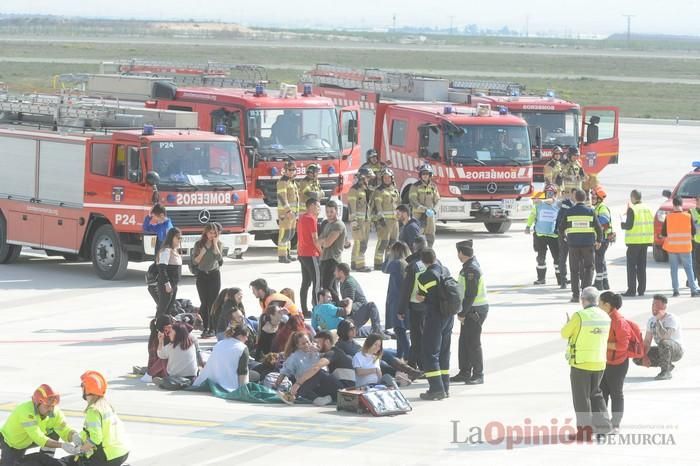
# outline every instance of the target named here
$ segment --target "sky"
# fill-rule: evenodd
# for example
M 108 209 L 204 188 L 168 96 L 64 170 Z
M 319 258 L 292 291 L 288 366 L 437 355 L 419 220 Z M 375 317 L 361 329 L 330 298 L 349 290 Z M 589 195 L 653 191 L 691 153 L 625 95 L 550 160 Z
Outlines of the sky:
M 179 0 L 128 0 L 111 1 L 61 0 L 0 0 L 0 14 L 50 14 L 54 15 L 167 20 L 172 19 L 218 20 L 256 26 L 314 27 L 385 28 L 391 27 L 394 13 L 397 27 L 407 26 L 450 27 L 451 22 L 456 27 L 475 23 L 482 28 L 500 28 L 505 26 L 522 32 L 528 27 L 529 33 L 584 34 L 606 35 L 626 31 L 627 20 L 623 15 L 632 15 L 632 32 L 665 34 L 700 35 L 700 0 L 489 0 L 442 0 L 438 3 L 424 0 L 269 0 L 262 2 L 235 0 L 206 0 L 195 10 L 196 2 Z

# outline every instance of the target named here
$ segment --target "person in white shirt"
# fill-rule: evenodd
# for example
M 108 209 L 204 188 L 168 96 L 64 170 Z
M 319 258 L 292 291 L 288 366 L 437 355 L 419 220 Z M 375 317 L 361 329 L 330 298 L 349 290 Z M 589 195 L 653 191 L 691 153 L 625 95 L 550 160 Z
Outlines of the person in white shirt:
M 380 365 L 383 351 L 382 344 L 382 336 L 378 334 L 373 333 L 366 338 L 361 350 L 353 356 L 352 363 L 356 373 L 356 386 L 363 386 L 378 384 L 382 376 Z
M 681 335 L 681 326 L 679 318 L 666 310 L 668 301 L 665 295 L 657 295 L 653 296 L 652 309 L 653 316 L 648 320 L 644 341 L 646 353 L 646 357 L 634 359 L 635 364 L 650 367 L 661 367 L 661 372 L 654 378 L 658 380 L 667 380 L 672 378 L 671 373 L 675 367 L 673 363 L 679 361 L 683 355 Z M 652 347 L 652 339 L 657 345 Z
M 220 341 L 214 346 L 205 366 L 193 384 L 196 388 L 208 381 L 217 384 L 225 390 L 231 392 L 248 383 L 249 373 L 248 369 L 249 351 L 246 343 L 249 337 L 248 329 L 243 326 L 229 327 L 224 333 L 224 339 Z
M 162 359 L 167 359 L 167 370 L 168 376 L 189 378 L 193 380 L 197 376 L 198 370 L 198 354 L 199 350 L 197 341 L 190 333 L 187 324 L 177 322 L 168 328 L 170 343 L 164 345 L 165 334 L 159 331 L 158 338 L 159 342 L 157 352 L 158 357 Z

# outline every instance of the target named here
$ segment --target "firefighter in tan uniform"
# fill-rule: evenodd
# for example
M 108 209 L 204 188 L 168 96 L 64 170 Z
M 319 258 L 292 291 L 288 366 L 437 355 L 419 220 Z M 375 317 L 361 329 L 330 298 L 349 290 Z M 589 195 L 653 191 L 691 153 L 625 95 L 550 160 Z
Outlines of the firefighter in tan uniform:
M 323 200 L 325 196 L 319 181 L 318 176 L 320 174 L 321 168 L 319 164 L 313 163 L 306 167 L 306 176 L 302 180 L 298 182 L 298 186 L 300 202 L 299 206 L 305 206 L 308 199 L 313 198 L 317 199 L 319 202 Z
M 373 189 L 377 188 L 381 184 L 381 180 L 379 175 L 383 168 L 387 167 L 387 164 L 379 161 L 378 152 L 374 149 L 369 149 L 366 154 L 367 158 L 367 162 L 365 162 L 360 168 L 368 168 L 372 170 L 373 175 L 369 182 L 369 186 Z
M 278 216 L 279 224 L 278 247 L 278 260 L 282 263 L 287 263 L 296 260 L 290 256 L 291 241 L 296 231 L 297 217 L 299 210 L 299 192 L 297 184 L 295 180 L 296 172 L 296 167 L 293 161 L 285 162 L 283 176 L 278 180 L 277 185 Z
M 545 185 L 555 185 L 560 189 L 560 181 L 561 183 L 560 174 L 562 169 L 561 158 L 563 152 L 560 146 L 555 146 L 552 151 L 551 159 L 543 166 Z
M 574 145 L 568 148 L 568 161 L 562 165 L 561 171 L 562 185 L 562 190 L 565 192 L 571 192 L 572 189 L 582 189 L 582 185 L 585 178 L 585 174 L 582 167 L 579 162 L 579 154 L 578 150 Z
M 409 201 L 415 218 L 420 221 L 423 228 L 423 233 L 426 237 L 430 248 L 434 244 L 436 227 L 435 225 L 436 215 L 436 208 L 440 198 L 437 186 L 432 182 L 432 178 L 434 171 L 430 164 L 425 163 L 418 168 L 419 175 L 420 179 L 411 186 L 409 193 Z
M 368 183 L 373 174 L 370 168 L 361 167 L 356 174 L 357 182 L 349 189 L 348 196 L 349 218 L 352 228 L 353 247 L 352 251 L 351 264 L 352 271 L 367 272 L 373 270 L 365 265 L 365 256 L 367 248 L 371 223 L 370 205 L 371 195 L 371 190 Z
M 377 177 L 380 183 L 379 187 L 374 190 L 370 203 L 378 239 L 375 250 L 374 261 L 374 270 L 381 270 L 383 265 L 387 248 L 398 239 L 398 221 L 396 215 L 396 209 L 399 205 L 401 200 L 399 192 L 395 184 L 394 172 L 386 166 L 379 173 Z

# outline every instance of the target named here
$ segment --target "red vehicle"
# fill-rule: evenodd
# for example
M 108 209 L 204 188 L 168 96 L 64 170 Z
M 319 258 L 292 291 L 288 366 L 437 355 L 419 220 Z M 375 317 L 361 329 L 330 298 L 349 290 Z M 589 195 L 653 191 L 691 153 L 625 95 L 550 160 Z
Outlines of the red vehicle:
M 619 111 L 618 107 L 602 106 L 588 106 L 581 108 L 578 104 L 557 98 L 551 90 L 547 96 L 519 95 L 519 85 L 508 83 L 477 81 L 451 81 L 451 89 L 454 94 L 465 93 L 465 101 L 471 104 L 488 103 L 494 108 L 505 107 L 511 113 L 519 116 L 527 121 L 531 140 L 533 144 L 532 148 L 536 191 L 535 197 L 543 197 L 544 180 L 543 173 L 544 165 L 550 160 L 553 148 L 558 145 L 565 150 L 572 145 L 578 146 L 584 171 L 589 174 L 598 174 L 609 164 L 617 164 L 619 160 Z M 485 95 L 484 92 L 508 93 L 514 95 Z
M 239 142 L 234 137 L 201 131 L 159 130 L 147 125 L 143 131 L 121 130 L 106 134 L 61 135 L 55 132 L 17 129 L 0 129 L 0 225 L 0 263 L 11 263 L 17 259 L 23 247 L 45 250 L 48 255 L 61 255 L 70 260 L 90 259 L 98 276 L 104 279 L 121 279 L 126 275 L 128 261 L 142 261 L 153 258 L 156 237 L 142 234 L 142 222 L 155 201 L 165 205 L 174 224 L 183 230 L 181 250 L 186 256 L 200 235 L 203 225 L 209 222 L 219 222 L 223 227 L 224 253 L 241 256 L 248 247 L 249 237 L 245 230 L 247 193 Z
M 490 105 L 467 106 L 451 98 L 447 81 L 443 79 L 372 70 L 355 70 L 327 65 L 319 65 L 304 77 L 314 84 L 315 93 L 332 98 L 340 105 L 356 104 L 363 112 L 362 119 L 372 118 L 375 123 L 371 139 L 364 148 L 374 147 L 379 151 L 381 160 L 391 165 L 396 175 L 399 188 L 405 201 L 410 187 L 418 178 L 416 170 L 420 164 L 427 162 L 433 165 L 441 196 L 438 217 L 439 221 L 482 222 L 490 232 L 502 233 L 508 230 L 513 219 L 526 219 L 532 207 L 531 196 L 533 173 L 527 124 L 522 118 L 500 112 L 493 112 Z
M 664 220 L 666 219 L 667 214 L 673 210 L 672 202 L 672 198 L 679 195 L 683 200 L 683 210 L 688 211 L 696 208 L 696 197 L 700 195 L 700 161 L 694 161 L 692 164 L 693 170 L 684 175 L 673 190 L 663 190 L 662 195 L 667 199 L 659 208 L 656 213 L 654 221 L 654 234 L 653 257 L 656 262 L 668 262 L 668 253 L 662 249 L 663 241 L 660 236 Z
M 141 62 L 133 61 L 104 64 L 105 70 L 123 73 L 118 75 L 100 75 L 100 94 L 131 95 L 135 84 L 147 85 L 152 94 L 145 104 L 147 108 L 193 112 L 198 112 L 198 129 L 210 131 L 222 124 L 227 133 L 240 139 L 246 148 L 247 158 L 245 173 L 248 184 L 249 219 L 247 223 L 248 231 L 258 239 L 270 238 L 276 241 L 278 233 L 276 185 L 286 160 L 296 161 L 299 175 L 303 176 L 307 165 L 314 163 L 321 165 L 320 183 L 328 199 L 340 200 L 353 184 L 354 174 L 362 163 L 359 144 L 358 107 L 349 105 L 337 111 L 332 99 L 312 95 L 311 89 L 297 91 L 296 86 L 282 84 L 279 91 L 266 90 L 262 83 L 244 78 L 228 78 L 223 75 L 223 70 L 243 70 L 251 77 L 263 77 L 262 68 L 252 65 L 182 65 L 159 62 Z M 156 75 L 166 77 L 164 81 L 143 81 Z M 176 82 L 188 83 L 188 87 L 177 87 Z M 191 87 L 195 83 L 201 83 L 201 87 Z

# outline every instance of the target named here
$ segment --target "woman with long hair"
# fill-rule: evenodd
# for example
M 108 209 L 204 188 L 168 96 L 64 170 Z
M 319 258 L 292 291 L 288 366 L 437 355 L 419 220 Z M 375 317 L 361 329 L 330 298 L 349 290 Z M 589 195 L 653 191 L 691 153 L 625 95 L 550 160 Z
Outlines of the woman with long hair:
M 207 223 L 204 228 L 200 239 L 195 243 L 191 261 L 196 267 L 196 286 L 200 300 L 200 313 L 203 323 L 202 338 L 208 338 L 214 335 L 215 322 L 210 319 L 210 312 L 213 304 L 221 288 L 221 277 L 219 268 L 223 260 L 223 246 L 219 239 L 219 229 L 215 223 Z
M 308 334 L 305 324 L 304 319 L 301 315 L 291 315 L 285 324 L 280 327 L 272 341 L 271 348 L 271 352 L 281 352 L 286 348 L 291 335 L 296 332 L 300 332 Z
M 212 313 L 210 317 L 215 324 L 214 328 L 216 335 L 218 341 L 224 339 L 224 333 L 230 324 L 232 314 L 236 311 L 241 311 L 245 316 L 245 309 L 242 302 L 243 296 L 242 289 L 233 287 L 222 290 L 212 306 Z
M 623 388 L 629 365 L 628 351 L 629 343 L 632 333 L 629 325 L 619 311 L 622 306 L 622 295 L 605 290 L 599 297 L 599 307 L 607 313 L 612 321 L 608 336 L 607 357 L 606 367 L 600 385 L 601 390 L 607 406 L 611 407 L 612 419 L 612 426 L 615 431 L 619 430 L 624 410 L 624 401 Z
M 356 386 L 363 386 L 378 384 L 382 377 L 382 373 L 380 367 L 380 362 L 382 358 L 383 349 L 382 342 L 382 336 L 377 334 L 370 334 L 365 340 L 361 350 L 354 355 L 352 361 L 356 374 Z
M 170 343 L 164 344 L 165 336 L 163 332 L 159 332 L 158 337 L 159 343 L 157 353 L 159 358 L 168 359 L 167 368 L 168 376 L 175 377 L 183 377 L 193 379 L 197 376 L 198 370 L 198 356 L 199 348 L 195 338 L 190 335 L 190 329 L 187 324 L 176 322 L 170 326 L 168 338 L 170 339 Z
M 396 354 L 398 358 L 402 358 L 407 355 L 410 347 L 410 341 L 407 335 L 406 331 L 408 324 L 405 319 L 400 318 L 398 311 L 398 307 L 401 299 L 401 290 L 407 265 L 406 259 L 410 254 L 410 249 L 405 243 L 397 241 L 391 247 L 387 258 L 382 267 L 383 272 L 389 275 L 389 279 L 385 307 L 385 325 L 387 330 L 393 327 L 397 338 L 397 347 Z M 408 312 L 404 315 L 408 316 Z
M 174 227 L 169 230 L 158 254 L 158 295 L 159 297 L 156 316 L 163 314 L 174 314 L 174 305 L 177 295 L 178 284 L 181 276 L 182 258 L 179 252 L 181 236 L 182 234 L 180 229 Z

